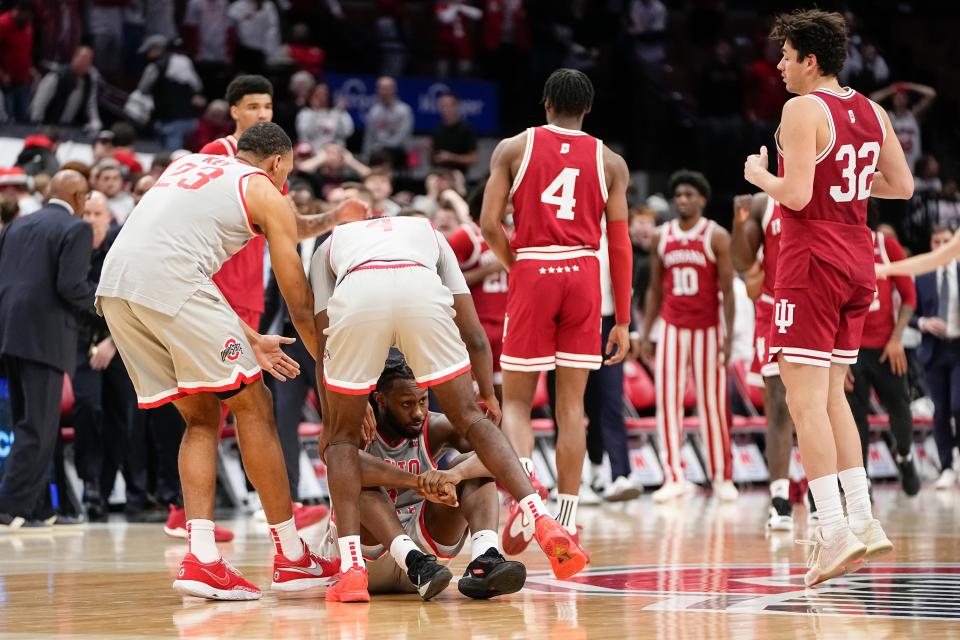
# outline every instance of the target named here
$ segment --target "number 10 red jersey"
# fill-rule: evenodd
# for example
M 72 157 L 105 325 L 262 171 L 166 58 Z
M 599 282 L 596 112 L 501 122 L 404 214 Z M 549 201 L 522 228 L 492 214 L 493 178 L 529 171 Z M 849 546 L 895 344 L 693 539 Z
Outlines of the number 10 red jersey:
M 593 255 L 599 247 L 601 232 L 601 221 L 607 197 L 607 190 L 603 167 L 603 142 L 579 130 L 570 130 L 551 125 L 527 129 L 525 152 L 511 191 L 515 230 L 511 243 L 512 252 L 530 259 L 564 259 Z

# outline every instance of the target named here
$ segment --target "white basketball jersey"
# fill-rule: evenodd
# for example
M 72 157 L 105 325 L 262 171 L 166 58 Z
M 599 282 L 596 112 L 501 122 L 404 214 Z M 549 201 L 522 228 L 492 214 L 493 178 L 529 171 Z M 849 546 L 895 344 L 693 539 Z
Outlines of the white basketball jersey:
M 440 238 L 428 219 L 415 217 L 385 217 L 355 222 L 335 227 L 330 239 L 329 252 L 330 267 L 335 274 L 338 283 L 348 274 L 359 266 L 394 266 L 398 263 L 413 263 L 434 269 L 440 257 Z
M 266 175 L 263 171 L 235 159 L 213 155 L 193 154 L 173 162 L 135 208 L 121 230 L 105 261 L 97 295 L 125 299 L 172 316 L 202 286 L 211 282 L 211 277 L 257 233 L 250 221 L 244 197 L 247 182 L 252 175 Z

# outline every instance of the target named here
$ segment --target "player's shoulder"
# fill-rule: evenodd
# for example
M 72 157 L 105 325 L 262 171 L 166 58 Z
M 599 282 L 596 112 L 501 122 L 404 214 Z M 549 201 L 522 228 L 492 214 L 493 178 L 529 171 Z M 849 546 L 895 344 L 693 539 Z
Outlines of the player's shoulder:
M 516 155 L 522 155 L 526 147 L 529 129 L 525 129 L 514 136 L 502 139 L 497 145 L 494 150 L 494 158 L 509 159 Z
M 228 155 L 229 151 L 226 146 L 226 142 L 223 138 L 219 138 L 208 143 L 201 148 L 198 153 L 208 155 Z
M 606 144 L 602 144 L 602 152 L 605 171 L 608 172 L 614 171 L 625 175 L 629 173 L 629 169 L 624 157 L 614 151 L 608 146 Z

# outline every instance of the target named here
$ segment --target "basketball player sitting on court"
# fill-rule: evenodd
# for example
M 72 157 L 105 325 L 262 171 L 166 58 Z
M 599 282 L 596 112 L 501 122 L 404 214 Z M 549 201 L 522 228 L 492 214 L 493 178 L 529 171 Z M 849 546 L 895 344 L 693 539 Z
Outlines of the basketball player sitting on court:
M 360 498 L 360 513 L 363 524 L 361 539 L 363 554 L 368 561 L 369 589 L 372 593 L 418 593 L 426 601 L 445 588 L 452 577 L 450 570 L 437 562 L 438 556 L 444 564 L 457 555 L 471 532 L 471 561 L 457 585 L 462 594 L 477 600 L 517 592 L 525 582 L 526 570 L 522 563 L 505 560 L 499 550 L 497 532 L 499 509 L 498 494 L 491 474 L 480 462 L 466 438 L 462 437 L 443 414 L 428 411 L 427 390 L 417 385 L 414 375 L 399 352 L 393 352 L 387 362 L 371 398 L 375 406 L 376 433 L 364 451 L 396 468 L 419 475 L 431 494 L 436 494 L 444 483 L 456 485 L 457 506 L 428 501 L 414 489 L 399 489 L 388 484 L 380 488 L 364 488 Z M 330 522 L 323 553 L 338 556 L 335 515 Z M 446 471 L 437 471 L 436 463 L 448 450 L 461 452 Z M 364 463 L 363 487 L 371 487 L 370 468 Z
M 300 590 L 318 584 L 336 571 L 336 565 L 312 553 L 295 529 L 288 482 L 274 421 L 271 397 L 261 378 L 261 369 L 282 380 L 299 374 L 299 366 L 281 351 L 280 345 L 293 343 L 293 338 L 259 335 L 239 318 L 210 279 L 220 266 L 259 233 L 268 238 L 273 268 L 297 330 L 310 354 L 317 355 L 318 343 L 312 319 L 313 300 L 297 249 L 297 228 L 289 203 L 279 192 L 292 166 L 292 144 L 279 125 L 263 122 L 250 127 L 239 139 L 236 159 L 195 153 L 173 162 L 137 206 L 117 238 L 103 266 L 97 301 L 135 388 L 141 409 L 173 402 L 187 423 L 178 458 L 190 546 L 173 587 L 180 593 L 213 599 L 242 600 L 259 599 L 261 592 L 221 558 L 214 539 L 213 511 L 216 482 L 216 453 L 222 401 L 234 412 L 245 471 L 261 498 L 275 546 L 273 589 Z M 355 200 L 341 204 L 341 213 L 363 218 L 367 208 Z
M 873 515 L 858 432 L 843 389 L 849 365 L 856 362 L 865 319 L 876 292 L 873 241 L 866 223 L 868 197 L 904 199 L 912 196 L 914 180 L 887 114 L 877 105 L 850 88 L 841 87 L 837 78 L 846 57 L 848 27 L 842 15 L 811 9 L 777 16 L 771 37 L 781 42 L 783 56 L 778 66 L 788 91 L 798 95 L 786 102 L 776 138 L 779 160 L 778 176 L 769 173 L 766 148 L 746 159 L 743 176 L 781 204 L 783 220 L 774 297 L 774 318 L 768 347 L 771 360 L 777 360 L 796 428 L 802 459 L 819 516 L 805 583 L 810 586 L 857 568 L 859 561 L 890 551 L 894 547 Z M 840 484 L 845 494 L 847 520 L 840 499 Z
M 382 218 L 338 226 L 315 253 L 311 268 L 311 283 L 314 288 L 316 331 L 323 356 L 316 363 L 325 427 L 320 450 L 328 467 L 328 480 L 338 528 L 341 568 L 340 581 L 326 592 L 329 601 L 369 601 L 368 578 L 360 550 L 360 512 L 361 472 L 359 459 L 364 415 L 371 410 L 366 397 L 375 387 L 390 348 L 396 345 L 404 354 L 420 388 L 432 387 L 441 407 L 457 433 L 468 441 L 483 463 L 517 501 L 535 526 L 537 540 L 550 560 L 556 576 L 565 580 L 584 568 L 587 559 L 569 534 L 547 514 L 540 496 L 536 494 L 514 451 L 498 427 L 499 409 L 492 382 L 491 350 L 455 255 L 443 236 L 435 231 L 428 220 L 415 217 Z M 478 407 L 471 368 L 478 384 L 480 399 L 487 405 L 487 415 Z

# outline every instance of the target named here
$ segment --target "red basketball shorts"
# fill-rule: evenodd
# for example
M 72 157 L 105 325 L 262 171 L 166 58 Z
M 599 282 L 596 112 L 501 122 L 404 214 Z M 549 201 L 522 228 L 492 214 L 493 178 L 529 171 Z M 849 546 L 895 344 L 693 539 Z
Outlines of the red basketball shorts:
M 507 306 L 504 328 L 503 352 L 499 360 L 504 371 L 538 371 L 553 370 L 557 366 L 595 370 L 601 367 L 601 301 L 599 263 L 595 256 L 561 260 L 518 260 L 510 271 Z
M 774 299 L 768 295 L 762 295 L 755 303 L 754 354 L 748 374 L 748 382 L 751 386 L 764 387 L 763 378 L 768 377 L 779 376 L 779 364 L 775 361 L 769 363 L 767 345 L 769 338 L 771 324 L 773 319 Z
M 810 255 L 807 280 L 794 287 L 776 287 L 774 311 L 768 344 L 770 362 L 776 361 L 778 352 L 782 352 L 786 362 L 828 367 L 833 363 L 856 364 L 865 319 L 874 297 L 874 289 L 851 283 L 837 268 Z

